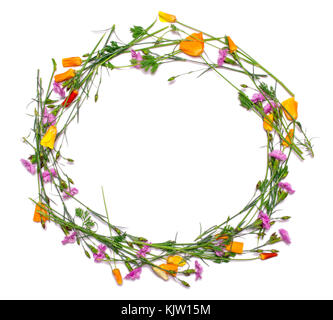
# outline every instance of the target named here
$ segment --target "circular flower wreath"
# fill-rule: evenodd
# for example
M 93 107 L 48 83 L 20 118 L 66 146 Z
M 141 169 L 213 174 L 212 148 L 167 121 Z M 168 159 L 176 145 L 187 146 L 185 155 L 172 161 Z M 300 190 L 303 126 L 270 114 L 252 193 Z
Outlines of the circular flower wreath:
M 62 245 L 76 243 L 82 247 L 86 256 L 93 259 L 97 263 L 104 262 L 110 265 L 116 281 L 120 286 L 123 282 L 121 272 L 117 265 L 121 262 L 128 271 L 124 279 L 139 280 L 143 265 L 151 267 L 158 276 L 165 280 L 172 278 L 186 287 L 190 285 L 183 279 L 194 274 L 197 280 L 202 278 L 203 266 L 199 263 L 210 261 L 217 263 L 225 263 L 236 260 L 264 260 L 278 256 L 278 251 L 268 247 L 280 241 L 290 244 L 288 232 L 284 229 L 265 237 L 273 224 L 279 221 L 287 220 L 291 217 L 275 217 L 275 208 L 289 195 L 295 193 L 290 184 L 284 180 L 288 174 L 288 161 L 292 152 L 302 159 L 304 150 L 313 156 L 312 146 L 298 120 L 297 103 L 292 92 L 283 83 L 243 50 L 235 44 L 229 36 L 216 37 L 180 22 L 175 16 L 159 11 L 159 20 L 171 24 L 153 32 L 156 21 L 146 28 L 134 25 L 130 30 L 133 39 L 126 44 L 120 41 L 112 40 L 115 35 L 115 25 L 103 35 L 91 52 L 80 57 L 66 58 L 62 60 L 63 67 L 71 67 L 65 73 L 55 74 L 57 66 L 53 58 L 53 71 L 46 92 L 43 88 L 39 70 L 37 74 L 37 95 L 35 100 L 34 125 L 31 131 L 33 138 L 24 138 L 24 142 L 34 150 L 28 160 L 22 159 L 22 163 L 31 174 L 37 174 L 38 188 L 38 199 L 30 199 L 36 204 L 33 220 L 45 227 L 48 220 L 60 226 L 65 235 Z M 190 71 L 185 74 L 196 72 L 200 75 L 212 70 L 237 91 L 240 105 L 249 111 L 253 112 L 261 119 L 267 138 L 267 165 L 264 178 L 257 183 L 255 194 L 243 209 L 228 219 L 201 232 L 192 243 L 178 243 L 174 241 L 151 243 L 147 239 L 129 234 L 110 222 L 106 205 L 104 214 L 96 212 L 77 199 L 78 189 L 74 187 L 74 182 L 63 170 L 64 164 L 74 162 L 62 154 L 62 147 L 68 126 L 76 119 L 85 100 L 89 97 L 92 85 L 103 69 L 108 71 L 127 68 L 142 69 L 147 72 L 155 73 L 161 65 L 170 62 L 186 62 L 199 65 L 199 69 Z M 248 84 L 235 84 L 226 77 L 231 71 L 247 77 Z M 257 247 L 244 249 L 240 239 L 253 235 L 258 239 Z M 291 97 L 280 103 L 276 93 L 278 87 L 283 88 Z M 123 55 L 128 56 L 130 63 L 125 66 L 117 66 L 113 59 Z M 209 46 L 216 52 L 217 60 L 212 61 L 204 49 Z M 108 231 L 106 235 L 97 232 L 97 221 L 106 226 Z M 77 202 L 78 206 L 72 213 L 67 204 L 69 200 Z M 56 196 L 50 197 L 48 183 L 56 192 Z M 101 79 L 94 98 L 97 102 Z M 171 82 L 184 73 L 167 79 Z M 166 53 L 161 53 L 161 49 L 172 49 Z M 196 259 L 193 267 L 191 267 L 192 258 Z M 273 86 L 268 84 L 268 80 L 273 82 Z

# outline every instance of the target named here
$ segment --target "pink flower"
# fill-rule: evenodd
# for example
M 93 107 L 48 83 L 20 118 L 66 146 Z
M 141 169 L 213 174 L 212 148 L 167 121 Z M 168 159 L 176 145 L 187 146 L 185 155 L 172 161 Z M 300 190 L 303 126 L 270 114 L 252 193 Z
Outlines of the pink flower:
M 270 219 L 268 215 L 262 211 L 260 211 L 258 218 L 259 219 L 262 221 L 262 225 L 265 230 L 269 230 L 271 226 L 270 223 Z
M 59 95 L 60 95 L 61 98 L 64 98 L 66 95 L 64 88 L 58 83 L 54 81 L 53 84 L 53 91 Z
M 24 159 L 22 159 L 20 160 L 23 165 L 27 170 L 27 171 L 33 175 L 36 173 L 36 166 L 29 161 Z
M 52 179 L 52 177 L 56 177 L 57 175 L 56 171 L 52 168 L 52 169 L 44 171 L 42 174 L 43 179 L 44 183 L 47 183 L 51 181 Z
M 98 246 L 99 251 L 105 253 L 105 252 L 107 249 L 107 247 L 105 245 L 101 244 Z
M 252 97 L 251 101 L 256 104 L 256 103 L 265 101 L 265 97 L 260 93 L 255 93 Z
M 45 124 L 55 125 L 56 123 L 56 116 L 55 116 L 51 113 L 48 112 L 47 108 L 45 108 L 44 113 L 43 120 L 42 118 L 42 123 Z
M 214 242 L 214 246 L 219 247 L 221 247 L 217 250 L 215 250 L 215 252 L 216 256 L 220 257 L 224 255 L 225 250 L 225 246 L 223 242 L 223 240 L 221 240 L 217 241 L 215 244 Z
M 219 52 L 219 54 L 217 62 L 218 66 L 222 67 L 224 63 L 226 57 L 228 53 L 228 49 L 220 49 Z
M 139 69 L 141 67 L 140 64 L 140 63 L 143 59 L 140 53 L 141 52 L 136 52 L 135 50 L 131 50 L 131 52 L 132 60 L 136 60 L 136 63 L 135 68 Z
M 279 182 L 278 186 L 280 186 L 278 187 L 284 190 L 290 194 L 294 194 L 295 192 L 295 190 L 293 190 L 290 184 L 286 182 Z
M 63 199 L 66 200 L 74 196 L 79 193 L 78 189 L 74 188 L 69 189 L 65 190 L 65 192 L 63 194 Z
M 201 265 L 200 265 L 198 261 L 195 261 L 195 270 L 196 280 L 202 279 L 202 275 L 203 269 Z
M 138 268 L 137 268 L 133 270 L 128 274 L 125 277 L 126 280 L 133 280 L 140 279 L 141 271 L 142 273 L 142 268 L 140 267 Z
M 76 237 L 77 233 L 74 231 L 73 233 L 68 236 L 65 236 L 64 240 L 62 242 L 63 245 L 65 245 L 69 243 L 73 244 L 74 243 L 76 242 Z
M 278 150 L 273 150 L 270 154 L 269 152 L 269 156 L 275 158 L 280 161 L 284 161 L 288 158 L 287 157 L 282 151 Z
M 143 245 L 143 249 L 142 247 L 137 253 L 137 257 L 139 258 L 142 257 L 146 257 L 146 254 L 150 252 L 151 250 L 150 246 L 146 245 L 144 247 Z
M 283 241 L 287 244 L 289 244 L 287 245 L 291 244 L 291 239 L 290 241 L 289 233 L 284 229 L 279 229 L 279 232 Z

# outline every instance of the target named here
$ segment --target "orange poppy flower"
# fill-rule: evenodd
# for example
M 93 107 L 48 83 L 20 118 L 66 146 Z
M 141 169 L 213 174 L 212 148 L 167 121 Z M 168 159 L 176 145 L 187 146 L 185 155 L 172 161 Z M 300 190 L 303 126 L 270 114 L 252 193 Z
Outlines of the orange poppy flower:
M 158 16 L 159 14 L 159 20 L 162 22 L 167 22 L 172 23 L 176 22 L 176 16 L 166 13 L 159 11 Z
M 198 33 L 194 33 L 189 36 L 185 39 L 180 42 L 180 50 L 184 52 L 185 54 L 196 57 L 201 55 L 203 53 L 204 49 L 204 45 L 203 36 L 202 32 Z
M 262 253 L 260 254 L 260 258 L 261 260 L 265 260 L 275 257 L 276 257 L 279 255 L 276 253 Z
M 180 256 L 169 256 L 167 259 L 167 263 L 170 264 L 172 264 L 177 265 L 181 267 L 185 265 L 186 263 L 186 261 Z
M 122 285 L 123 282 L 121 274 L 119 269 L 115 268 L 117 269 L 113 269 L 112 273 L 113 273 L 115 279 L 118 285 Z
M 294 137 L 294 129 L 290 129 L 289 133 L 288 134 L 285 139 L 287 141 L 283 141 L 282 144 L 285 147 L 289 147 L 292 142 L 292 141 Z
M 63 67 L 74 67 L 81 66 L 82 62 L 82 59 L 79 57 L 72 57 L 68 58 L 64 58 L 62 59 L 62 63 Z
M 294 99 L 296 98 L 292 97 L 282 102 L 283 110 L 287 119 L 291 121 L 293 120 L 293 118 L 296 120 L 298 116 L 298 102 Z
M 268 131 L 269 132 L 273 130 L 272 124 L 274 119 L 272 112 L 271 114 L 266 115 L 266 117 L 264 119 L 263 124 L 264 130 Z M 267 116 L 267 120 L 266 118 Z
M 175 277 L 177 273 L 178 269 L 178 265 L 173 264 L 169 264 L 169 263 L 167 264 L 161 264 L 160 267 L 164 271 L 171 275 Z M 173 273 L 168 273 L 168 271 L 170 271 Z
M 74 77 L 75 75 L 75 71 L 74 69 L 70 69 L 65 72 L 60 74 L 55 75 L 54 80 L 55 78 L 55 82 L 59 83 L 70 79 Z
M 43 219 L 43 223 L 44 222 L 50 219 L 48 217 L 48 212 L 47 212 L 45 204 L 44 204 L 40 202 L 39 201 L 36 205 L 34 213 L 33 220 L 35 222 L 41 222 Z
M 226 245 L 226 250 L 234 253 L 240 254 L 244 253 L 243 252 L 244 243 L 240 242 L 232 242 L 228 245 Z
M 64 106 L 66 108 L 70 106 L 77 96 L 78 95 L 78 91 L 77 90 L 73 90 L 75 91 L 72 91 L 70 95 L 63 101 L 62 106 Z
M 229 36 L 227 36 L 228 44 L 230 53 L 234 53 L 238 48 L 233 41 Z

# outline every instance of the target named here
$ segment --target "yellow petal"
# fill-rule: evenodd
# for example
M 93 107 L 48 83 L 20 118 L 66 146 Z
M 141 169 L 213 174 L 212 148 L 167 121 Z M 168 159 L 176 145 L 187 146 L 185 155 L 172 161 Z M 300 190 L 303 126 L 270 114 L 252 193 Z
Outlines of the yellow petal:
M 56 126 L 50 126 L 42 139 L 40 143 L 42 146 L 47 147 L 51 149 L 55 148 L 54 147 L 54 143 L 56 138 L 57 133 L 57 129 Z
M 153 271 L 160 277 L 164 280 L 167 281 L 169 278 L 168 274 L 166 274 L 168 273 L 156 267 L 152 267 Z
M 298 102 L 294 99 L 296 98 L 292 97 L 282 102 L 282 105 L 284 108 L 283 112 L 284 111 L 286 118 L 290 121 L 292 121 L 294 117 L 295 121 L 296 120 L 298 116 Z
M 242 254 L 243 252 L 244 243 L 240 242 L 231 242 L 229 246 L 228 244 L 226 247 L 226 250 L 229 251 L 234 252 L 232 253 Z
M 272 128 L 273 118 L 274 120 L 273 114 L 269 114 L 265 116 L 269 119 L 267 119 L 265 118 L 263 122 L 263 126 L 266 131 L 272 131 L 273 127 Z
M 176 16 L 166 13 L 159 11 L 158 16 L 159 14 L 159 20 L 162 22 L 167 22 L 172 23 L 176 22 Z
M 292 142 L 292 141 L 294 137 L 294 129 L 290 129 L 289 133 L 288 134 L 285 138 L 286 141 L 283 141 L 282 144 L 284 147 L 289 147 Z
M 181 267 L 185 265 L 186 263 L 186 261 L 180 256 L 170 256 L 169 258 L 168 256 L 167 263 L 169 264 L 173 264 L 177 265 Z

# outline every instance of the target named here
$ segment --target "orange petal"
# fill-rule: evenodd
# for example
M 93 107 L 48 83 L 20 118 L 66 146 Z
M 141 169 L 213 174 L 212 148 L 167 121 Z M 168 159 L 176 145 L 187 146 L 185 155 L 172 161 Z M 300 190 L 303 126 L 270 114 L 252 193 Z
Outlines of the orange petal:
M 204 45 L 203 36 L 202 32 L 198 33 L 194 33 L 189 36 L 185 39 L 180 42 L 180 50 L 184 52 L 185 54 L 196 57 L 201 55 L 203 53 L 204 49 Z
M 113 269 L 112 272 L 116 281 L 118 285 L 122 285 L 123 282 L 121 274 L 119 269 L 115 268 L 117 269 Z
M 75 71 L 74 69 L 70 69 L 65 72 L 57 75 L 55 75 L 55 82 L 57 82 L 57 83 L 65 81 L 70 79 L 74 77 L 75 75 Z
M 172 272 L 170 273 L 169 274 L 175 277 L 177 273 L 178 269 L 178 265 L 172 264 L 162 264 L 161 263 L 160 268 L 167 272 L 170 271 Z
M 63 67 L 76 67 L 81 65 L 82 63 L 82 61 L 80 57 L 72 57 L 68 58 L 64 58 L 62 59 L 62 63 Z
M 281 103 L 284 108 L 283 108 L 286 118 L 291 121 L 293 120 L 293 118 L 296 120 L 298 116 L 298 103 L 295 99 L 294 97 L 288 99 Z
M 231 244 L 227 245 L 226 246 L 226 250 L 229 251 L 234 252 L 232 253 L 242 254 L 243 252 L 244 243 L 240 242 L 231 242 Z
M 285 139 L 287 141 L 283 141 L 282 144 L 285 147 L 289 147 L 292 142 L 292 141 L 294 137 L 294 129 L 290 129 L 289 133 L 288 134 Z
M 260 258 L 261 260 L 265 260 L 275 257 L 276 257 L 279 255 L 276 253 L 262 253 L 260 254 Z
M 41 222 L 43 219 L 43 223 L 44 222 L 50 219 L 48 217 L 48 212 L 46 211 L 46 207 L 43 203 L 39 202 L 36 205 L 33 220 L 35 222 Z
M 229 36 L 227 36 L 229 48 L 230 53 L 231 53 L 235 52 L 238 48 L 233 41 Z

